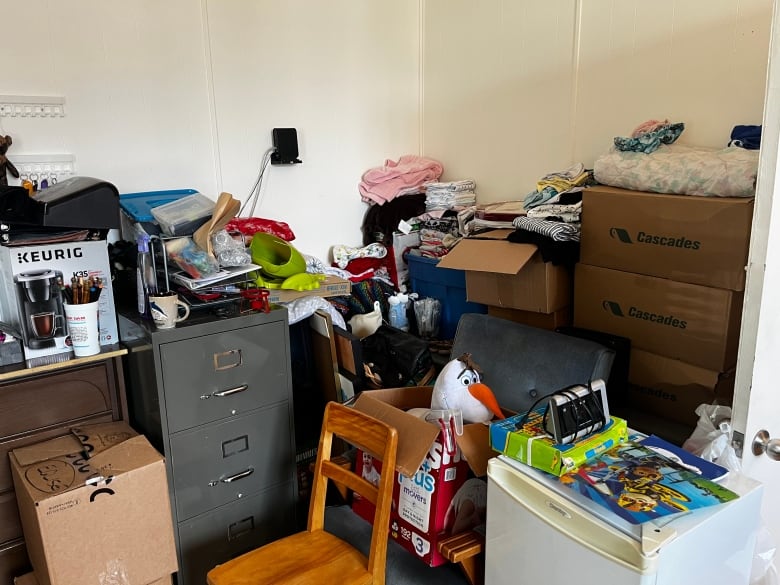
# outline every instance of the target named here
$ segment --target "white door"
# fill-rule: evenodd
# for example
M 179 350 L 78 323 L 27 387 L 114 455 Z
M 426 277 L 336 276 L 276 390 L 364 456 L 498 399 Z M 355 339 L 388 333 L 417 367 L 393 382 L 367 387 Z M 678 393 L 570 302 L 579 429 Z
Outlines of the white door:
M 778 141 L 780 137 L 780 2 L 775 1 L 769 58 L 768 77 L 762 133 L 761 155 L 748 267 L 732 422 L 735 444 L 742 445 L 742 464 L 745 473 L 765 484 L 762 513 L 776 544 L 780 546 L 780 498 L 776 497 L 780 490 L 780 461 L 774 461 L 768 454 L 754 455 L 751 446 L 758 431 L 765 430 L 771 439 L 777 439 L 777 443 L 770 443 L 770 451 L 775 450 L 780 456 L 780 175 L 777 171 L 779 160 Z M 774 560 L 780 565 L 780 557 Z

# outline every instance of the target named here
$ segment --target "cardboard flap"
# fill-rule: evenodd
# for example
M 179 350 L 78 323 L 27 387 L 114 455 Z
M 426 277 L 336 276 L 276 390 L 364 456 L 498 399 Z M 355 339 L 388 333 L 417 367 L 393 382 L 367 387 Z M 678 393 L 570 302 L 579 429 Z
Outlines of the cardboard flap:
M 104 477 L 120 475 L 162 460 L 162 457 L 143 435 L 136 435 L 101 452 L 93 455 L 89 462 L 91 467 L 99 471 Z
M 87 458 L 91 458 L 104 451 L 139 434 L 124 422 L 120 422 L 102 423 L 71 428 L 71 431 L 80 442 Z
M 470 424 L 464 425 L 463 434 L 457 437 L 458 445 L 470 468 L 477 477 L 484 477 L 487 472 L 487 468 L 488 460 L 498 454 L 490 448 L 489 426 L 482 424 Z
M 83 449 L 81 444 L 74 435 L 66 435 L 57 438 L 13 450 L 13 454 L 19 466 L 24 467 L 48 460 L 74 454 L 80 454 Z
M 504 240 L 476 239 L 463 239 L 450 252 L 438 261 L 437 268 L 448 268 L 469 271 L 486 272 L 513 275 L 518 273 L 531 259 L 538 251 L 537 246 L 530 244 L 514 243 Z
M 398 447 L 396 463 L 396 470 L 408 477 L 414 476 L 425 459 L 432 445 L 437 438 L 440 431 L 438 427 L 418 418 L 408 415 L 404 411 L 410 408 L 430 408 L 432 387 L 418 387 L 387 390 L 374 390 L 361 393 L 354 404 L 354 408 L 382 421 L 395 428 L 398 433 Z

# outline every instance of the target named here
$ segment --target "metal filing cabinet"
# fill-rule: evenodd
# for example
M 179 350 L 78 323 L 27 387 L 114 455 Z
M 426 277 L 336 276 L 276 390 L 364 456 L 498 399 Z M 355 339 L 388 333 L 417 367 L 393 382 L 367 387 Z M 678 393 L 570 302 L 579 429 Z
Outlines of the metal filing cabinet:
M 219 317 L 209 313 L 193 314 L 173 329 L 156 330 L 153 325 L 134 316 L 120 316 L 120 339 L 128 350 L 126 371 L 130 423 L 165 455 L 179 560 L 178 585 L 203 585 L 206 572 L 221 562 L 295 531 L 297 490 L 288 322 L 286 309 L 276 308 L 269 313 L 250 313 Z

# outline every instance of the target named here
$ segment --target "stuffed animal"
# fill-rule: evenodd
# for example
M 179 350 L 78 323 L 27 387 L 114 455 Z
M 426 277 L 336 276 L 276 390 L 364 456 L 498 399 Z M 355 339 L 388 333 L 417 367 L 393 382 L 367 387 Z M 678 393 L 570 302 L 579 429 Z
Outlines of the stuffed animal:
M 481 369 L 471 360 L 471 354 L 466 353 L 447 363 L 441 371 L 434 385 L 431 404 L 431 409 L 460 409 L 464 422 L 471 423 L 488 422 L 495 416 L 501 419 L 505 418 L 491 389 L 481 382 Z
M 14 177 L 18 179 L 20 175 L 17 169 L 6 156 L 6 152 L 13 142 L 9 135 L 4 136 L 0 134 L 0 186 L 8 186 L 7 171 Z

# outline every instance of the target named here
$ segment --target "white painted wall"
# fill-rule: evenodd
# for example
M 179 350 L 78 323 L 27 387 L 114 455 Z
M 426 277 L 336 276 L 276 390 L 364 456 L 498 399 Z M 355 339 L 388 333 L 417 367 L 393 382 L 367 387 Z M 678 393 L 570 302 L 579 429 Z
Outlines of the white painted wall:
M 629 134 L 639 123 L 651 118 L 685 122 L 686 128 L 678 142 L 695 146 L 724 147 L 735 124 L 761 124 L 772 9 L 772 0 L 718 0 L 710 2 L 683 0 L 564 0 L 542 3 L 531 0 L 424 0 L 423 151 L 444 162 L 446 179 L 475 178 L 479 202 L 523 198 L 542 175 L 580 161 L 590 168 L 598 155 L 609 149 L 615 136 Z
M 212 130 L 200 6 L 190 0 L 137 0 L 132 2 L 83 0 L 64 3 L 45 0 L 1 1 L 0 9 L 5 16 L 3 30 L 8 49 L 0 79 L 0 95 L 64 95 L 66 112 L 65 118 L 0 118 L 0 132 L 10 134 L 14 141 L 8 155 L 11 160 L 18 154 L 67 153 L 75 156 L 77 173 L 112 181 L 122 192 L 192 187 L 211 195 L 216 189 Z
M 7 50 L 0 79 L 0 95 L 53 95 L 66 97 L 66 118 L 55 119 L 0 117 L 0 132 L 14 137 L 9 159 L 19 154 L 74 154 L 77 174 L 109 180 L 124 192 L 192 187 L 215 199 L 222 189 L 245 201 L 255 180 L 274 127 L 297 127 L 302 165 L 269 167 L 256 215 L 287 222 L 296 234 L 296 248 L 325 260 L 332 244 L 361 245 L 360 225 L 367 206 L 360 201 L 357 186 L 363 171 L 408 153 L 419 153 L 419 11 L 417 1 L 348 0 L 288 2 L 232 0 L 76 0 L 65 2 L 46 0 L 0 0 L 0 9 L 14 26 L 3 26 Z

